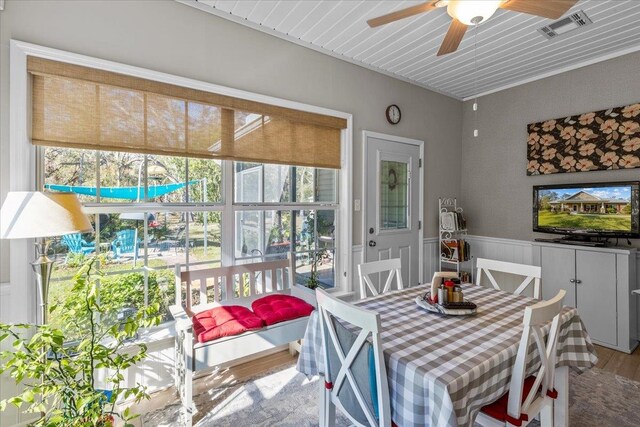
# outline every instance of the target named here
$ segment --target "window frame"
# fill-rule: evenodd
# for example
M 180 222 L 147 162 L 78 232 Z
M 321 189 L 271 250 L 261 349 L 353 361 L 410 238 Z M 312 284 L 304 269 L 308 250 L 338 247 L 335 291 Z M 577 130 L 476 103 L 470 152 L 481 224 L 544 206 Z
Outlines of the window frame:
M 220 259 L 191 262 L 189 249 L 191 240 L 190 227 L 192 220 L 185 221 L 185 255 L 184 264 L 178 263 L 161 267 L 149 267 L 149 248 L 147 244 L 142 244 L 141 253 L 142 266 L 123 267 L 122 270 L 107 272 L 106 276 L 135 273 L 144 273 L 144 306 L 149 304 L 149 272 L 164 269 L 174 270 L 175 265 L 190 267 L 219 261 L 221 265 L 235 265 L 253 260 L 266 260 L 277 256 L 264 254 L 253 256 L 237 257 L 238 212 L 261 212 L 260 229 L 261 243 L 264 239 L 265 225 L 265 213 L 272 211 L 280 211 L 289 212 L 292 216 L 299 211 L 334 211 L 334 244 L 325 249 L 339 255 L 338 243 L 340 230 L 339 209 L 340 178 L 338 170 L 335 174 L 334 187 L 332 191 L 336 196 L 335 202 L 286 202 L 282 203 L 264 202 L 236 202 L 236 161 L 211 158 L 211 162 L 219 162 L 221 168 L 220 199 L 212 202 L 189 202 L 189 185 L 185 187 L 184 201 L 163 203 L 146 200 L 146 194 L 150 184 L 148 171 L 150 154 L 139 153 L 142 158 L 139 168 L 139 184 L 144 191 L 144 197 L 142 201 L 122 202 L 102 201 L 100 196 L 101 180 L 102 150 L 79 149 L 59 147 L 70 151 L 83 151 L 95 157 L 95 169 L 92 177 L 83 181 L 83 185 L 91 185 L 97 188 L 96 201 L 81 202 L 86 215 L 95 215 L 96 228 L 100 227 L 100 214 L 167 212 L 189 214 L 193 212 L 221 212 L 220 238 L 221 248 Z M 46 160 L 45 151 L 54 147 L 36 146 L 36 183 L 39 188 L 43 188 L 46 182 Z M 295 258 L 298 254 L 312 254 L 318 252 L 317 222 L 314 221 L 314 250 L 296 250 L 294 239 L 287 253 Z M 260 199 L 264 199 L 265 185 L 265 163 L 258 163 L 260 167 L 258 177 Z M 334 288 L 339 286 L 340 257 L 334 255 L 333 261 L 334 279 Z M 143 242 L 147 242 L 149 238 L 148 220 L 143 220 Z M 192 181 L 189 171 L 189 158 L 184 156 L 185 166 L 185 182 Z M 295 179 L 296 166 L 288 166 L 289 179 Z M 95 247 L 99 247 L 102 243 L 100 233 L 95 232 Z M 72 275 L 55 278 L 52 283 L 71 279 Z M 314 196 L 316 189 L 317 168 L 313 168 Z M 231 254 L 225 253 L 224 247 L 231 247 Z M 232 218 L 231 223 L 223 222 L 226 217 Z M 231 181 L 231 186 L 225 186 L 225 181 Z M 231 187 L 231 194 L 224 192 Z
M 13 142 L 9 146 L 10 181 L 6 184 L 10 191 L 31 191 L 39 189 L 36 185 L 36 151 L 30 140 L 31 117 L 29 111 L 31 92 L 30 81 L 27 70 L 27 57 L 31 56 L 56 60 L 187 87 L 209 91 L 238 98 L 342 118 L 347 121 L 347 128 L 341 131 L 341 156 L 339 210 L 340 241 L 337 247 L 340 269 L 336 268 L 336 295 L 352 295 L 355 288 L 352 263 L 353 217 L 352 206 L 353 184 L 353 115 L 345 112 L 247 91 L 134 66 L 65 51 L 11 39 L 10 44 L 9 76 L 11 81 L 9 96 L 9 140 Z M 35 280 L 29 261 L 32 257 L 32 239 L 10 242 L 9 261 L 10 265 L 8 291 L 11 310 L 7 315 L 15 322 L 37 322 L 36 288 L 24 285 Z M 227 168 L 223 172 L 224 194 L 230 194 L 232 171 Z M 222 247 L 223 264 L 232 260 L 225 258 L 234 251 L 231 242 L 227 238 Z M 227 212 L 222 218 L 223 223 L 230 221 Z

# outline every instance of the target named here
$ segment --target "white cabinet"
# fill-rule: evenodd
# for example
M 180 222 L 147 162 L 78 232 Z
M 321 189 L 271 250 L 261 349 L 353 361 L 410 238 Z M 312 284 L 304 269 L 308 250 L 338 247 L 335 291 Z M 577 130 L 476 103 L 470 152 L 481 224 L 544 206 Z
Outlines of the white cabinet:
M 605 248 L 597 248 L 533 242 L 533 264 L 542 266 L 542 298 L 547 299 L 553 296 L 561 289 L 566 290 L 565 305 L 576 307 L 589 335 L 595 343 L 626 352 L 631 352 L 637 344 L 637 299 L 630 293 L 637 288 L 635 269 L 635 249 Z

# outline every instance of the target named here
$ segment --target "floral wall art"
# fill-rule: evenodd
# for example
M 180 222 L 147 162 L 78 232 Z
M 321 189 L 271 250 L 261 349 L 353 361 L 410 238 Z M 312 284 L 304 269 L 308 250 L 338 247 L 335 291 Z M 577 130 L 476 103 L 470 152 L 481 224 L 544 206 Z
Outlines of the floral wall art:
M 536 123 L 528 124 L 528 156 L 527 175 L 550 174 L 568 172 L 583 172 L 597 170 L 628 169 L 640 167 L 640 103 Z

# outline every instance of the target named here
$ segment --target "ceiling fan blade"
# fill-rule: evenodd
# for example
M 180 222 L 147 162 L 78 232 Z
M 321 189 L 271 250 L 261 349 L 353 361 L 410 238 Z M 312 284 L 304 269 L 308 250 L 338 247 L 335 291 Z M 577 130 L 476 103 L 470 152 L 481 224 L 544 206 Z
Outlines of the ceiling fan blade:
M 569 10 L 573 6 L 580 0 L 548 0 L 544 1 L 532 0 L 510 0 L 500 5 L 500 8 L 512 11 L 534 15 L 552 19 L 558 19 Z
M 376 27 L 412 16 L 435 9 L 436 7 L 435 5 L 436 1 L 429 1 L 424 3 L 387 14 L 385 15 L 368 20 L 367 23 L 372 28 Z
M 451 23 L 444 39 L 437 54 L 439 56 L 447 54 L 456 51 L 458 47 L 464 36 L 468 26 L 456 19 L 453 19 Z

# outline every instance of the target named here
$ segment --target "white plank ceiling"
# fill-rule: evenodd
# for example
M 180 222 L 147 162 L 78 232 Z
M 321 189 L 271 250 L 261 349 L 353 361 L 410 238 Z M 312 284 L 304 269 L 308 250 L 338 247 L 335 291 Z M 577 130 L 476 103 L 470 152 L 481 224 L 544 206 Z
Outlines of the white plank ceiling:
M 640 0 L 581 0 L 567 14 L 583 10 L 594 23 L 551 40 L 546 39 L 536 30 L 553 20 L 499 9 L 493 17 L 477 28 L 477 75 L 474 71 L 474 29 L 469 29 L 457 52 L 437 58 L 436 53 L 451 20 L 443 8 L 373 29 L 366 24 L 367 19 L 421 3 L 421 1 L 338 1 L 284 0 L 280 1 L 178 0 L 202 10 L 359 65 L 459 99 L 469 99 L 478 94 L 486 94 L 634 51 L 640 50 Z

